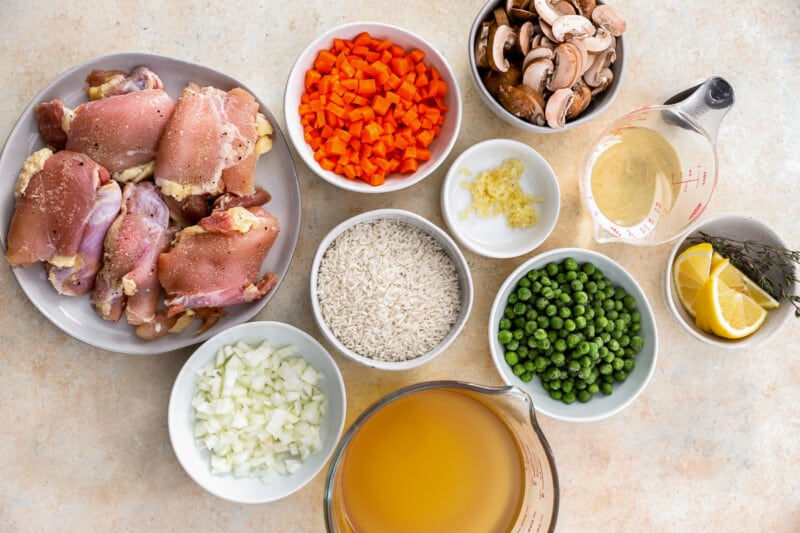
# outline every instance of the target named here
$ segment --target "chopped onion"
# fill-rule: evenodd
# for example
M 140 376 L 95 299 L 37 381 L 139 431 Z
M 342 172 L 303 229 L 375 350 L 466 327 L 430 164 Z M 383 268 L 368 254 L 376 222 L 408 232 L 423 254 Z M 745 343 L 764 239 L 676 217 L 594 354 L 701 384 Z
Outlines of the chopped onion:
M 194 414 L 194 435 L 200 447 L 209 450 L 211 474 L 232 474 L 237 477 L 259 477 L 265 483 L 269 483 L 284 475 L 296 472 L 310 455 L 321 449 L 320 429 L 326 410 L 326 400 L 318 385 L 322 375 L 297 354 L 295 346 L 273 347 L 267 340 L 254 347 L 240 341 L 220 349 L 213 360 L 197 373 L 197 387 L 192 402 Z

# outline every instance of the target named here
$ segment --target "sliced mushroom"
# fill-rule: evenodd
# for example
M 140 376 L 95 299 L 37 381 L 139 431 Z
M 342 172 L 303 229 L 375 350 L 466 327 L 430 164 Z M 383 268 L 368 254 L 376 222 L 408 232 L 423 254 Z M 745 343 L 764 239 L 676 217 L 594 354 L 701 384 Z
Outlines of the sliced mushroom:
M 558 18 L 551 27 L 551 29 L 554 39 L 558 42 L 563 42 L 572 38 L 578 38 L 589 37 L 595 34 L 596 28 L 592 21 L 580 15 L 565 15 Z
M 506 13 L 510 13 L 511 9 L 526 9 L 530 2 L 529 0 L 506 0 L 505 9 Z
M 554 71 L 547 85 L 548 90 L 555 91 L 559 89 L 572 87 L 579 79 L 583 71 L 582 58 L 579 49 L 572 43 L 561 43 L 554 51 Z
M 509 17 L 514 21 L 524 22 L 529 21 L 534 21 L 536 18 L 536 13 L 527 9 L 512 8 L 508 13 Z
M 570 0 L 572 4 L 576 9 L 579 14 L 587 18 L 591 18 L 592 12 L 596 6 L 596 0 Z
M 549 47 L 539 46 L 532 49 L 525 57 L 523 61 L 522 70 L 525 71 L 530 64 L 534 61 L 538 59 L 547 59 L 552 61 L 553 55 L 553 51 Z
M 495 22 L 499 27 L 504 25 L 508 26 L 510 25 L 510 21 L 508 17 L 507 13 L 503 7 L 498 7 L 493 10 L 493 14 Z
M 573 96 L 572 102 L 567 110 L 565 118 L 570 119 L 574 118 L 581 114 L 588 106 L 592 98 L 592 93 L 590 88 L 579 80 L 572 88 Z
M 543 98 L 536 91 L 525 85 L 501 85 L 499 91 L 498 97 L 501 103 L 508 111 L 516 116 L 532 122 L 537 123 L 544 117 L 544 108 L 545 104 Z
M 569 1 L 565 0 L 558 0 L 553 2 L 552 3 L 553 9 L 558 13 L 563 16 L 568 15 L 576 15 L 577 13 L 575 8 Z
M 523 73 L 522 84 L 532 88 L 541 95 L 544 93 L 548 81 L 552 75 L 554 70 L 554 65 L 552 60 L 548 58 L 540 58 L 534 60 L 524 69 Z
M 517 48 L 523 56 L 527 55 L 530 50 L 533 37 L 534 24 L 528 20 L 519 27 L 516 33 Z
M 545 110 L 545 116 L 547 124 L 552 128 L 556 129 L 564 127 L 567 112 L 574 98 L 573 91 L 569 88 L 562 88 L 555 91 L 548 99 Z
M 553 34 L 551 25 L 548 24 L 540 19 L 540 29 L 544 37 L 545 38 L 555 43 L 557 42 Z
M 514 64 L 512 64 L 507 71 L 502 73 L 489 69 L 483 79 L 485 85 L 489 93 L 496 98 L 499 92 L 499 87 L 502 85 L 518 85 L 522 79 L 522 71 Z
M 605 77 L 609 77 L 605 70 L 611 71 L 607 68 L 616 60 L 616 51 L 612 49 L 608 49 L 596 55 L 592 63 L 583 75 L 584 82 L 590 87 L 596 88 L 602 85 L 610 83 L 605 81 Z
M 605 28 L 610 33 L 616 37 L 622 35 L 626 29 L 626 23 L 624 19 L 613 6 L 607 4 L 598 6 L 595 8 L 592 14 L 592 21 L 599 27 Z
M 557 18 L 561 16 L 559 12 L 555 10 L 549 0 L 533 0 L 533 5 L 534 9 L 544 23 L 552 25 Z
M 580 56 L 581 74 L 582 75 L 590 65 L 589 53 L 582 41 L 579 39 L 570 39 L 566 42 L 572 45 L 576 48 Z
M 533 38 L 532 43 L 532 48 L 544 47 L 545 48 L 554 49 L 558 44 L 549 39 L 541 33 L 539 33 Z
M 513 29 L 507 25 L 493 25 L 489 28 L 488 45 L 489 64 L 492 69 L 499 72 L 506 72 L 509 68 L 509 62 L 505 56 L 506 51 L 505 49 L 506 43 L 509 39 L 513 39 Z
M 595 87 L 592 88 L 592 96 L 596 95 L 606 90 L 610 86 L 613 79 L 613 71 L 609 68 L 605 68 L 600 71 L 598 76 L 599 84 Z
M 594 35 L 580 38 L 588 52 L 594 53 L 603 51 L 614 46 L 616 41 L 616 38 L 604 28 L 600 27 Z
M 480 68 L 489 68 L 488 53 L 487 51 L 488 47 L 488 40 L 491 23 L 485 20 L 481 25 L 475 44 L 475 57 L 476 65 Z

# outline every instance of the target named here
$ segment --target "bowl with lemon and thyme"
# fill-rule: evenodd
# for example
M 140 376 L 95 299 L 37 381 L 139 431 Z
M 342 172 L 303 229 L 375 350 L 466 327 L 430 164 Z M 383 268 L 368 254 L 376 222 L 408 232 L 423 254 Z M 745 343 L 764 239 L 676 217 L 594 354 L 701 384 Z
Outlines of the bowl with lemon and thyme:
M 796 267 L 797 262 L 781 237 L 765 224 L 746 215 L 725 214 L 707 219 L 674 245 L 667 262 L 664 281 L 665 299 L 670 310 L 680 325 L 695 338 L 712 345 L 725 348 L 745 348 L 754 346 L 775 334 L 793 312 L 800 313 L 800 297 L 795 295 Z
M 460 154 L 450 167 L 443 183 L 440 198 L 443 217 L 450 232 L 462 246 L 475 253 L 492 258 L 512 258 L 528 253 L 537 248 L 546 240 L 554 228 L 559 215 L 560 203 L 560 192 L 557 178 L 550 165 L 536 150 L 521 142 L 509 139 L 490 139 L 475 144 Z

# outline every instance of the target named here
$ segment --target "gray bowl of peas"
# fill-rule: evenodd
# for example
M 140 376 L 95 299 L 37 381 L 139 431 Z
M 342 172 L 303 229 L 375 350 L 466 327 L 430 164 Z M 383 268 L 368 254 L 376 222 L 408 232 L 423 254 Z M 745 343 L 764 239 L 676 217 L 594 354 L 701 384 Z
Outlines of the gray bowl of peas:
M 651 306 L 637 282 L 622 266 L 603 254 L 582 248 L 560 248 L 536 255 L 521 265 L 506 279 L 495 297 L 489 318 L 489 341 L 494 364 L 505 383 L 524 389 L 531 397 L 536 411 L 556 419 L 575 422 L 595 421 L 612 416 L 631 404 L 645 388 L 655 370 L 657 354 L 657 330 Z

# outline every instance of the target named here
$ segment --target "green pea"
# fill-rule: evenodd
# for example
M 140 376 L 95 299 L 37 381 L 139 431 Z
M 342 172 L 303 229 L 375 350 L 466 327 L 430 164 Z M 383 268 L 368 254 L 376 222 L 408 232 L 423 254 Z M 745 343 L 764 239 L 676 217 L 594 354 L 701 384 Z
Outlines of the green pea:
M 555 316 L 550 319 L 550 327 L 557 330 L 561 329 L 564 326 L 565 322 L 562 318 L 558 316 Z
M 549 303 L 547 299 L 542 296 L 536 299 L 534 303 L 535 308 L 540 311 L 545 309 Z
M 609 383 L 605 382 L 600 385 L 600 389 L 603 394 L 607 395 L 611 395 L 613 391 L 613 386 Z
M 570 258 L 565 258 L 562 263 L 566 271 L 574 271 L 578 270 L 578 265 L 577 261 L 573 258 L 569 257 Z
M 581 316 L 585 314 L 586 310 L 585 306 L 581 304 L 576 304 L 572 309 L 572 314 L 575 316 Z
M 525 322 L 524 326 L 524 330 L 527 335 L 530 335 L 534 333 L 538 327 L 537 323 L 533 320 L 529 320 Z
M 545 269 L 548 275 L 551 276 L 556 276 L 560 270 L 558 265 L 553 262 L 551 262 L 546 265 Z
M 575 279 L 570 282 L 570 286 L 573 291 L 582 291 L 584 287 L 582 282 L 578 281 L 580 280 Z
M 512 330 L 512 335 L 514 340 L 521 340 L 524 336 L 524 330 L 520 328 L 515 328 L 517 329 Z
M 522 363 L 524 367 L 527 372 L 534 372 L 535 370 L 535 366 L 532 360 L 527 360 Z
M 596 268 L 594 264 L 590 263 L 587 262 L 582 265 L 582 271 L 586 274 L 590 276 L 594 274 L 596 270 Z
M 549 303 L 545 309 L 545 314 L 549 317 L 555 316 L 558 312 L 558 308 L 554 305 Z
M 566 342 L 563 338 L 559 338 L 553 343 L 555 351 L 563 352 L 566 350 L 567 346 Z
M 566 330 L 570 332 L 574 331 L 577 327 L 577 323 L 568 317 L 567 319 L 563 321 L 563 325 Z
M 564 380 L 561 384 L 561 390 L 566 394 L 567 394 L 573 391 L 574 387 L 574 381 L 571 379 L 566 379 L 568 380 Z
M 570 309 L 567 307 L 563 307 L 558 310 L 559 317 L 560 316 L 565 319 L 571 317 L 572 314 Z
M 589 296 L 584 290 L 579 290 L 573 294 L 573 299 L 577 304 L 584 305 L 588 304 Z
M 551 287 L 544 287 L 541 292 L 542 296 L 548 299 L 549 300 L 553 298 L 554 296 L 554 289 Z
M 516 351 L 520 347 L 520 343 L 519 340 L 513 339 L 511 341 L 505 344 L 506 351 L 507 350 Z
M 562 401 L 567 404 L 570 404 L 574 402 L 576 398 L 575 394 L 571 392 L 567 392 L 569 393 L 564 393 L 562 396 Z
M 577 373 L 582 368 L 581 364 L 582 363 L 576 360 L 571 360 L 568 364 L 568 368 L 570 372 Z
M 514 328 L 524 328 L 524 326 L 526 322 L 526 320 L 524 316 L 517 316 L 517 317 L 513 319 L 513 322 Z
M 635 362 L 633 358 L 625 358 L 624 361 L 623 370 L 624 370 L 629 373 L 635 368 Z
M 552 398 L 556 400 L 561 400 L 563 395 L 561 390 L 551 390 L 549 393 L 551 397 Z
M 622 382 L 626 380 L 627 378 L 627 374 L 623 369 L 622 371 L 621 369 L 614 372 L 614 377 L 618 382 Z
M 577 394 L 577 398 L 579 402 L 585 403 L 589 401 L 591 397 L 591 394 L 586 390 L 580 390 Z
M 606 363 L 601 366 L 600 366 L 599 370 L 600 374 L 604 375 L 608 375 L 612 374 L 613 370 L 612 364 Z
M 638 352 L 638 351 L 642 349 L 643 345 L 643 340 L 642 336 L 634 335 L 631 339 L 630 345 L 632 349 Z
M 587 327 L 587 319 L 583 316 L 575 316 L 574 323 L 576 327 L 577 328 L 582 330 Z M 593 326 L 592 329 L 594 329 Z
M 596 394 L 600 391 L 600 387 L 596 383 L 592 383 L 587 387 L 587 391 L 592 395 Z
M 639 323 L 641 320 L 641 314 L 637 311 L 635 311 L 631 313 L 631 319 L 632 323 Z
M 507 306 L 504 310 L 504 316 L 508 318 L 514 318 L 515 314 L 513 310 L 513 306 Z
M 514 365 L 513 364 L 512 371 L 516 376 L 521 376 L 525 371 L 525 367 L 521 364 L 518 363 Z
M 538 316 L 538 312 L 534 309 L 529 307 L 529 308 L 525 315 L 526 320 L 535 320 Z
M 611 364 L 615 371 L 623 370 L 624 366 L 624 360 L 618 357 L 613 360 Z
M 533 293 L 536 294 L 540 293 L 543 287 L 542 283 L 539 281 L 534 281 L 530 287 Z
M 518 316 L 523 315 L 524 315 L 527 309 L 526 305 L 522 302 L 518 302 L 514 304 L 513 308 L 514 314 Z
M 529 288 L 525 287 L 521 287 L 516 292 L 518 299 L 523 302 L 529 301 L 532 298 L 533 294 Z
M 567 279 L 565 273 L 561 272 L 555 276 L 555 281 L 560 284 L 566 283 Z
M 507 351 L 505 354 L 505 359 L 508 364 L 513 367 L 514 366 L 518 364 L 519 360 L 518 354 L 514 351 Z
M 506 329 L 501 329 L 498 333 L 498 340 L 501 344 L 505 345 L 513 340 L 513 336 L 510 330 Z
M 531 380 L 533 376 L 531 372 L 524 372 L 520 377 L 521 381 L 526 382 L 532 381 Z
M 539 270 L 535 269 L 531 269 L 526 275 L 526 277 L 532 281 L 536 281 L 539 278 L 540 274 Z
M 541 372 L 545 370 L 546 369 L 548 364 L 548 360 L 545 357 L 541 356 L 536 356 L 533 361 L 537 372 Z
M 585 292 L 591 295 L 594 294 L 598 291 L 598 287 L 597 282 L 591 280 L 585 283 Z
M 529 288 L 531 285 L 531 280 L 527 277 L 523 277 L 519 280 L 518 284 L 520 287 L 524 287 Z
M 586 355 L 580 358 L 580 366 L 582 367 L 589 368 L 592 366 L 593 362 L 592 358 L 588 355 Z
M 509 296 L 507 302 L 508 300 L 508 304 L 513 305 L 517 303 L 518 303 L 518 297 L 516 293 L 512 292 Z
M 529 354 L 529 348 L 525 345 L 519 345 L 516 350 L 520 358 L 527 358 Z
M 551 361 L 556 367 L 560 367 L 564 365 L 566 361 L 566 359 L 565 355 L 561 352 L 555 352 L 551 357 Z

